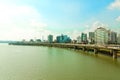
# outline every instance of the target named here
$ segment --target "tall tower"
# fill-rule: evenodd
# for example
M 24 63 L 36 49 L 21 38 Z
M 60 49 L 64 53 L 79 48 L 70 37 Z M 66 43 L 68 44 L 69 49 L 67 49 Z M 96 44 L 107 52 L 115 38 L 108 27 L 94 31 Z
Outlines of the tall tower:
M 95 44 L 100 45 L 104 45 L 108 44 L 108 30 L 104 29 L 106 28 L 100 27 L 96 29 L 95 32 Z
M 48 35 L 48 42 L 51 43 L 53 42 L 53 35 Z
M 83 33 L 81 35 L 81 42 L 83 43 L 87 43 L 87 34 Z
M 89 32 L 89 38 L 91 44 L 92 42 L 92 45 L 95 41 L 95 33 L 93 32 Z
M 109 31 L 108 35 L 109 39 L 109 43 L 112 44 L 118 43 L 117 42 L 117 33 L 112 31 Z
M 117 39 L 117 43 L 120 44 L 120 34 L 119 34 Z

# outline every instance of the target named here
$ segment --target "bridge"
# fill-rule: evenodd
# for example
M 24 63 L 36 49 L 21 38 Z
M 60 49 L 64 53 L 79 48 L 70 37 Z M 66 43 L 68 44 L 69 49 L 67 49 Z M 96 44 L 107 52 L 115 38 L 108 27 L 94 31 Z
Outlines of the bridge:
M 96 54 L 100 53 L 112 56 L 114 58 L 112 59 L 117 59 L 118 55 L 120 52 L 120 46 L 100 46 L 96 45 L 84 44 L 78 44 L 64 43 L 42 43 L 28 42 L 17 42 L 15 43 L 9 43 L 9 45 L 22 45 L 37 46 L 44 46 L 53 47 L 68 48 L 78 50 L 87 51 L 91 51 L 95 54 L 98 55 Z

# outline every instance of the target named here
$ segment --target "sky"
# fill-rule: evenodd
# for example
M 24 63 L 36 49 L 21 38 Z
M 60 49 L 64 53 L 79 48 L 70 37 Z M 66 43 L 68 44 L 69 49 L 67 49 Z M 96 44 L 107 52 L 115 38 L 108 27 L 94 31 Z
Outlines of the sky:
M 27 39 L 25 40 L 34 39 L 47 39 L 47 36 L 50 34 L 54 35 L 54 39 L 57 35 L 65 34 L 69 36 L 73 39 L 77 39 L 75 38 L 80 35 L 82 32 L 87 33 L 93 31 L 97 28 L 100 27 L 104 27 L 107 29 L 109 29 L 118 33 L 120 33 L 120 0 L 0 0 L 0 40 L 18 40 Z

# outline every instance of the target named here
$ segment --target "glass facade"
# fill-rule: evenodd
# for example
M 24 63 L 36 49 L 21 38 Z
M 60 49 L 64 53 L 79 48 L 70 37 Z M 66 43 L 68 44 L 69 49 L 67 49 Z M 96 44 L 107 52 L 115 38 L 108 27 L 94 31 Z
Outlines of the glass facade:
M 87 34 L 83 33 L 81 35 L 81 42 L 83 43 L 87 43 Z
M 58 36 L 56 37 L 57 43 L 70 43 L 71 41 L 70 37 L 69 37 L 66 35 L 60 35 L 62 36 Z
M 48 38 L 48 42 L 51 43 L 53 42 L 53 35 L 49 35 Z

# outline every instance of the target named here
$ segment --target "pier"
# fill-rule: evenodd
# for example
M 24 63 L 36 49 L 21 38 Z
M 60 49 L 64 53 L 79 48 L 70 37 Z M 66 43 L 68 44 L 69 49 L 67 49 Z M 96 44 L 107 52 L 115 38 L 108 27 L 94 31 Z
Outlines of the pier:
M 118 57 L 119 52 L 120 54 L 120 47 L 116 48 L 118 47 L 104 46 L 99 46 L 87 44 L 78 44 L 64 43 L 37 43 L 33 42 L 35 43 L 31 42 L 18 42 L 14 43 L 9 43 L 9 45 L 20 45 L 29 46 L 27 45 L 32 46 L 42 46 L 53 47 L 68 48 L 78 50 L 87 51 L 91 51 L 96 55 L 99 53 L 106 54 L 104 55 L 109 55 L 113 57 L 113 59 L 117 59 Z

